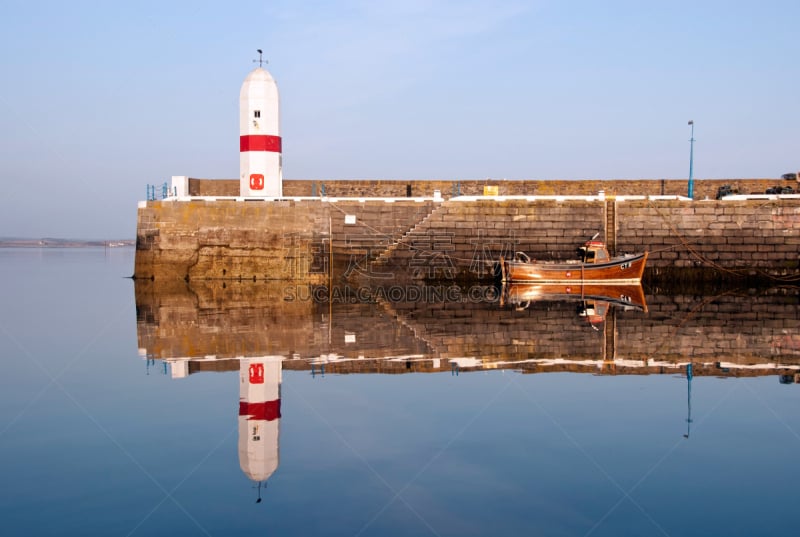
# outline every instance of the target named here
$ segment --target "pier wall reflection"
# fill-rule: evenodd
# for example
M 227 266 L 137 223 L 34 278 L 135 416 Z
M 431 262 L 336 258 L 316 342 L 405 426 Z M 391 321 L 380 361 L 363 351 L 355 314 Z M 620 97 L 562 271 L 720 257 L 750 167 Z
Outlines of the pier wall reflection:
M 311 296 L 313 288 L 306 286 L 288 286 L 281 282 L 257 283 L 219 282 L 201 282 L 164 288 L 148 281 L 135 281 L 138 346 L 147 357 L 158 359 L 190 358 L 207 360 L 190 366 L 190 372 L 205 370 L 238 370 L 238 362 L 225 364 L 225 359 L 251 356 L 280 355 L 289 360 L 304 360 L 332 355 L 354 358 L 373 357 L 378 353 L 390 352 L 398 356 L 421 355 L 431 352 L 424 341 L 416 338 L 409 328 L 402 325 L 377 302 L 336 303 Z
M 800 364 L 800 309 L 798 305 L 798 288 L 776 288 L 755 293 L 730 291 L 715 296 L 669 295 L 648 296 L 649 316 L 633 317 L 618 325 L 618 340 L 625 355 L 673 360 L 689 357 L 708 361 L 719 360 L 744 365 L 758 364 L 766 361 L 789 364 Z
M 474 354 L 489 360 L 523 360 L 527 357 L 648 361 L 720 360 L 745 365 L 772 362 L 796 364 L 800 361 L 800 312 L 796 287 L 749 295 L 732 292 L 714 296 L 654 295 L 646 297 L 648 312 L 630 311 L 618 306 L 612 308 L 604 323 L 593 326 L 588 319 L 577 314 L 581 301 L 577 299 L 568 302 L 547 300 L 532 302 L 524 309 L 501 310 L 479 303 L 437 304 L 392 304 L 401 319 L 443 357 Z
M 751 294 L 730 292 L 714 296 L 656 295 L 647 297 L 647 311 L 573 297 L 569 300 L 534 300 L 524 305 L 501 305 L 500 294 L 487 289 L 444 292 L 418 289 L 410 301 L 403 293 L 334 291 L 328 288 L 288 287 L 282 282 L 237 283 L 206 282 L 160 290 L 153 282 L 136 282 L 138 339 L 142 354 L 152 359 L 188 360 L 186 372 L 239 370 L 239 357 L 277 355 L 284 357 L 283 368 L 344 373 L 395 373 L 496 368 L 512 368 L 527 372 L 568 371 L 613 374 L 668 374 L 693 361 L 696 375 L 747 376 L 794 373 L 800 365 L 800 335 L 798 328 L 798 289 L 786 288 Z

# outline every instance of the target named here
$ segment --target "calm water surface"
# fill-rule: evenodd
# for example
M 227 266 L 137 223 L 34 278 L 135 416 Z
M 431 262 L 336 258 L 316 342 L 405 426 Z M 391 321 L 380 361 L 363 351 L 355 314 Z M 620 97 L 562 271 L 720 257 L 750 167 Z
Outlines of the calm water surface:
M 285 294 L 242 302 L 245 293 L 220 301 L 220 289 L 165 296 L 151 289 L 134 289 L 132 249 L 7 250 L 0 250 L 0 345 L 3 371 L 0 394 L 0 520 L 3 535 L 433 535 L 595 535 L 795 535 L 800 473 L 800 389 L 786 373 L 799 363 L 796 301 L 734 302 L 695 297 L 679 317 L 680 301 L 648 296 L 650 312 L 619 312 L 612 329 L 595 330 L 575 314 L 575 305 L 548 304 L 529 313 L 488 306 L 486 319 L 471 324 L 435 321 L 460 315 L 421 308 L 398 311 L 380 306 L 305 305 Z M 608 353 L 566 367 L 547 353 L 562 340 Z M 542 327 L 555 316 L 566 326 L 539 334 L 537 346 L 509 327 Z M 651 339 L 660 349 L 646 362 L 625 362 Z M 686 376 L 686 362 L 703 353 L 691 382 Z M 469 339 L 487 325 L 500 339 L 486 344 L 491 334 Z M 698 340 L 702 343 L 689 350 L 663 346 Z M 499 345 L 508 345 L 501 358 L 488 358 Z M 756 356 L 741 356 L 743 348 L 754 348 Z M 510 354 L 520 364 L 503 363 Z

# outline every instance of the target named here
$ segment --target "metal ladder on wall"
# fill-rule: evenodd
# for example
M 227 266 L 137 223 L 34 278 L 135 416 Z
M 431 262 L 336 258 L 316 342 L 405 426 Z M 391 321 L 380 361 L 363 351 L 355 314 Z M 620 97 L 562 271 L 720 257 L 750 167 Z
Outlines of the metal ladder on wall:
M 616 256 L 616 204 L 615 200 L 606 200 L 605 205 L 605 242 L 610 256 Z

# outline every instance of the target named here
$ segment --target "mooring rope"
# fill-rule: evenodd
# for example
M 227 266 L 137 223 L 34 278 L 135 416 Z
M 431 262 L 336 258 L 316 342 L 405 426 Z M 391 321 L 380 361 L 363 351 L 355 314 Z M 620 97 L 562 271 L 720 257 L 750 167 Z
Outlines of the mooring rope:
M 648 198 L 648 203 L 653 210 L 657 213 L 668 226 L 674 235 L 680 242 L 687 252 L 701 262 L 721 272 L 737 276 L 746 276 L 749 272 L 754 271 L 761 276 L 781 282 L 791 282 L 800 281 L 800 276 L 796 275 L 792 276 L 778 276 L 770 274 L 763 270 L 753 265 L 744 267 L 737 269 L 731 269 L 723 266 L 710 259 L 698 252 L 673 224 L 669 218 Z M 775 205 L 772 201 L 759 205 L 758 209 L 769 205 Z M 680 245 L 675 245 L 662 249 L 653 252 L 659 252 L 674 248 Z M 701 240 L 691 241 L 695 244 L 699 244 Z

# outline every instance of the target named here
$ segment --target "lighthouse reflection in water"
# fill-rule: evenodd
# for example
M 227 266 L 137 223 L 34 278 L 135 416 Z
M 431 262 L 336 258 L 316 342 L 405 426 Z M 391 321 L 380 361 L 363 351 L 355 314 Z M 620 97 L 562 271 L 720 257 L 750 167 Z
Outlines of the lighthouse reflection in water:
M 257 502 L 261 501 L 260 492 L 261 486 L 277 469 L 279 462 L 279 433 L 281 412 L 280 390 L 282 370 L 280 357 L 244 358 L 240 362 L 239 442 L 238 450 L 241 469 L 250 479 L 259 483 L 259 496 Z
M 248 478 L 258 483 L 259 494 L 257 502 L 261 501 L 261 487 L 276 470 L 279 464 L 279 440 L 281 409 L 280 397 L 282 373 L 281 357 L 269 356 L 257 358 L 241 358 L 240 364 L 239 438 L 238 443 L 239 460 L 241 469 Z
M 240 468 L 247 477 L 258 484 L 257 504 L 261 502 L 261 490 L 279 466 L 279 441 L 281 410 L 282 359 L 278 356 L 261 357 L 239 358 L 239 370 L 240 392 L 238 420 L 238 451 Z M 169 360 L 173 378 L 181 378 L 187 375 L 190 361 L 183 359 Z
M 249 479 L 257 483 L 258 495 L 256 503 L 261 503 L 261 490 L 279 466 L 279 445 L 281 405 L 282 361 L 281 356 L 237 357 L 239 364 L 239 381 L 240 389 L 238 419 L 238 456 L 241 470 Z M 190 372 L 192 359 L 180 358 L 167 358 L 164 363 L 170 365 L 172 379 L 185 378 Z

